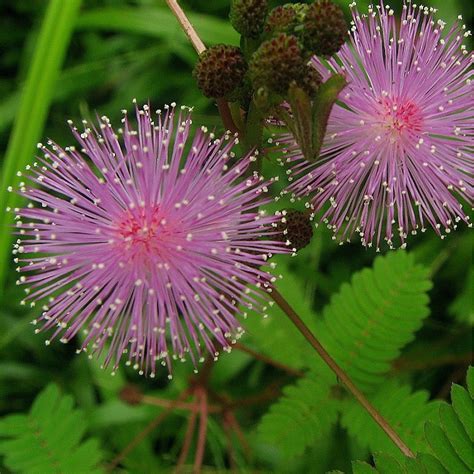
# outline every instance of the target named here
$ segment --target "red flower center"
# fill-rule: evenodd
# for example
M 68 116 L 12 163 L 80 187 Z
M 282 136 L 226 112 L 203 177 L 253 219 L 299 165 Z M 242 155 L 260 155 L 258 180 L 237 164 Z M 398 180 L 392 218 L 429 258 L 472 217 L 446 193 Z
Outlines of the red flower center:
M 117 225 L 116 230 L 116 243 L 118 248 L 121 253 L 121 259 L 125 259 L 129 262 L 140 263 L 146 265 L 152 260 L 156 262 L 157 258 L 162 261 L 166 261 L 169 254 L 170 250 L 174 249 L 184 240 L 182 230 L 178 222 L 173 221 L 166 218 L 164 213 L 159 206 L 155 206 L 146 208 L 142 207 L 127 211 Z
M 423 116 L 418 106 L 410 100 L 395 98 L 383 98 L 382 103 L 381 120 L 386 133 L 389 134 L 392 141 L 408 136 L 412 137 L 414 134 L 418 134 L 422 131 L 423 121 Z

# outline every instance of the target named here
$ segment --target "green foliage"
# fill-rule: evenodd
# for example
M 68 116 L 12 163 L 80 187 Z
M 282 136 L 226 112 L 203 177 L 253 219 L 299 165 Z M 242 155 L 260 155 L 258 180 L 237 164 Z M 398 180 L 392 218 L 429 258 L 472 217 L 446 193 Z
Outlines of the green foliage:
M 427 403 L 429 392 L 421 391 L 412 394 L 409 386 L 402 386 L 396 381 L 387 382 L 385 376 L 393 359 L 399 355 L 401 349 L 410 341 L 428 313 L 426 292 L 431 287 L 425 268 L 415 264 L 413 258 L 404 251 L 376 258 L 373 269 L 365 269 L 355 274 L 350 284 L 344 284 L 340 291 L 323 311 L 323 319 L 317 323 L 315 331 L 327 350 L 363 390 L 373 393 L 372 401 L 379 410 L 395 427 L 404 440 L 415 450 L 423 450 L 423 426 L 425 421 L 432 418 L 438 403 Z M 309 374 L 295 385 L 287 387 L 281 400 L 272 406 L 268 414 L 264 416 L 258 428 L 262 439 L 276 445 L 284 455 L 289 457 L 298 455 L 331 428 L 342 405 L 331 390 L 336 380 L 314 353 L 299 364 L 311 368 Z M 344 403 L 342 414 L 342 423 L 361 444 L 376 450 L 398 453 L 382 430 L 356 402 L 351 399 Z M 282 333 L 281 345 L 275 344 L 275 352 L 292 345 L 282 326 L 287 319 L 279 316 L 273 323 L 272 334 Z M 292 301 L 301 289 L 293 288 Z M 271 345 L 276 343 L 272 338 Z
M 405 349 L 424 316 L 408 316 L 404 302 L 416 279 L 412 264 L 391 269 L 370 280 L 371 288 L 346 282 L 353 290 L 344 305 L 332 303 L 323 310 L 340 287 L 362 268 L 372 266 L 376 253 L 355 244 L 334 246 L 329 229 L 319 226 L 310 245 L 293 258 L 275 258 L 284 277 L 277 287 L 336 358 L 392 422 L 413 448 L 427 450 L 430 443 L 419 438 L 420 426 L 414 412 L 418 408 L 432 420 L 438 449 L 453 473 L 466 454 L 466 439 L 473 439 L 472 398 L 474 373 L 468 376 L 469 393 L 461 387 L 453 386 L 451 411 L 444 405 L 442 417 L 431 409 L 441 403 L 426 402 L 426 390 L 434 399 L 462 365 L 473 345 L 467 325 L 472 325 L 472 235 L 462 225 L 443 242 L 430 231 L 413 237 L 409 244 L 410 254 L 429 269 L 435 287 L 430 293 L 431 316 Z M 108 115 L 113 123 L 119 123 L 121 108 L 131 108 L 131 98 L 157 106 L 172 101 L 194 106 L 194 125 L 223 130 L 215 105 L 200 93 L 191 74 L 197 55 L 163 0 L 83 0 L 79 14 L 71 15 L 75 2 L 53 1 L 62 7 L 63 20 L 50 23 L 50 37 L 38 63 L 38 52 L 43 44 L 41 27 L 49 1 L 2 2 L 0 19 L 2 52 L 0 56 L 0 157 L 2 178 L 8 186 L 16 180 L 15 172 L 34 156 L 34 142 L 50 137 L 65 145 L 72 144 L 65 119 L 93 119 L 96 113 Z M 270 401 L 235 409 L 242 434 L 228 433 L 219 414 L 209 413 L 203 471 L 237 472 L 283 472 L 287 474 L 349 472 L 351 459 L 370 460 L 367 446 L 372 446 L 376 468 L 361 462 L 354 463 L 354 472 L 394 472 L 447 474 L 436 452 L 418 454 L 416 461 L 402 460 L 386 443 L 384 434 L 374 442 L 376 428 L 355 410 L 354 403 L 333 378 L 327 377 L 324 366 L 281 311 L 275 306 L 267 310 L 269 318 L 253 313 L 242 323 L 248 330 L 241 342 L 285 365 L 308 372 L 304 378 L 283 390 L 284 396 L 269 409 Z M 53 344 L 45 349 L 42 336 L 35 336 L 29 321 L 38 317 L 41 309 L 17 306 L 23 292 L 13 284 L 8 284 L 0 301 L 0 413 L 8 416 L 1 421 L 0 446 L 15 440 L 17 413 L 25 413 L 46 380 L 56 380 L 86 412 L 76 424 L 87 422 L 89 432 L 113 458 L 161 412 L 156 406 L 129 406 L 118 398 L 123 384 L 134 383 L 149 396 L 172 399 L 187 387 L 193 370 L 186 364 L 175 366 L 172 383 L 166 380 L 166 369 L 151 382 L 123 366 L 114 378 L 94 359 L 73 355 L 80 338 L 67 345 Z M 212 367 L 209 389 L 235 400 L 260 394 L 281 380 L 290 383 L 281 370 L 236 349 Z M 117 472 L 171 472 L 178 459 L 186 427 L 186 412 L 178 409 L 126 456 Z M 221 43 L 237 45 L 239 38 L 228 22 L 229 0 L 180 0 L 181 5 L 206 45 Z M 0 472 L 30 473 L 28 463 L 41 447 L 34 441 L 20 453 L 10 450 L 0 457 Z M 428 0 L 424 4 L 439 8 L 439 17 L 451 24 L 460 12 L 468 19 L 472 2 L 456 0 Z M 367 318 L 368 311 L 374 311 L 373 294 L 380 300 L 379 286 L 395 281 L 404 284 L 401 292 L 389 298 L 390 307 Z M 280 181 L 272 188 L 275 196 L 287 180 L 284 168 L 265 158 L 262 173 L 267 177 L 279 175 Z M 322 418 L 319 402 L 328 402 L 331 420 L 346 423 L 351 414 L 360 425 L 362 434 L 355 436 L 356 426 L 347 429 Z M 14 120 L 17 149 L 30 147 L 28 154 L 8 152 L 8 174 L 5 153 Z M 271 204 L 271 211 L 303 205 L 286 197 Z M 261 421 L 279 427 L 267 440 L 256 428 Z M 48 118 L 40 121 L 38 111 L 45 106 L 46 88 L 52 88 Z M 64 69 L 51 77 L 62 50 L 66 50 Z M 426 289 L 414 296 L 418 310 L 426 304 Z M 3 244 L 0 266 L 8 267 L 8 246 Z M 397 390 L 389 403 L 383 399 L 386 385 Z M 281 456 L 295 437 L 301 443 L 285 456 Z M 10 283 L 17 279 L 13 264 L 6 275 Z M 365 11 L 372 0 L 358 0 L 359 11 Z M 402 0 L 391 1 L 396 14 L 401 12 Z M 336 1 L 349 16 L 348 0 Z M 29 106 L 19 99 L 29 87 Z M 192 461 L 197 441 L 194 437 L 188 461 Z M 71 43 L 65 33 L 72 31 L 73 16 L 76 21 Z M 38 467 L 39 474 L 52 472 L 50 466 Z M 86 452 L 75 468 L 91 459 Z M 419 272 L 420 281 L 427 285 L 426 274 Z M 305 419 L 300 414 L 300 408 L 311 412 Z M 406 432 L 413 422 L 417 435 Z M 2 223 L 2 240 L 9 234 Z M 417 327 L 406 331 L 407 321 Z M 406 421 L 400 418 L 412 407 Z M 469 438 L 459 436 L 462 427 Z M 54 413 L 50 417 L 61 428 Z M 274 444 L 271 436 L 283 440 Z M 473 42 L 466 38 L 468 50 Z M 2 201 L 0 215 L 7 204 Z
M 418 455 L 416 459 L 406 458 L 402 460 L 398 460 L 391 456 L 385 453 L 375 453 L 374 458 L 375 468 L 365 462 L 359 461 L 352 462 L 353 474 L 447 474 L 443 467 L 439 464 L 435 458 L 427 454 Z
M 473 299 L 474 277 L 474 268 L 471 266 L 466 278 L 463 289 L 459 295 L 449 307 L 449 313 L 458 319 L 458 321 L 474 326 L 474 310 Z
M 424 426 L 426 421 L 435 419 L 440 405 L 438 401 L 428 401 L 429 393 L 425 391 L 417 391 L 413 393 L 410 387 L 395 380 L 387 380 L 369 399 L 381 414 L 396 431 L 404 442 L 415 452 L 430 452 L 424 438 Z M 382 451 L 401 459 L 403 455 L 371 417 L 355 401 L 349 400 L 344 408 L 341 419 L 341 423 L 348 431 L 354 437 L 363 445 L 367 446 L 372 453 Z
M 451 396 L 452 406 L 443 404 L 439 409 L 439 419 L 437 423 L 428 423 L 425 429 L 426 438 L 433 452 L 443 466 L 449 471 L 459 473 L 469 473 L 474 471 L 474 446 L 473 427 L 474 393 L 472 381 L 474 376 L 474 370 L 471 366 L 467 374 L 469 392 L 459 385 L 453 384 L 451 391 Z
M 277 306 L 273 304 L 267 309 L 268 317 L 264 317 L 260 314 L 250 311 L 246 319 L 242 323 L 250 342 L 256 345 L 258 349 L 274 359 L 291 367 L 299 369 L 307 367 L 309 362 L 314 358 L 314 354 L 304 338 Z M 291 302 L 294 308 L 309 327 L 315 330 L 316 315 L 304 293 L 302 286 L 289 269 L 288 263 L 282 257 L 278 257 L 274 260 L 278 262 L 275 272 L 283 277 L 278 283 L 278 288 L 281 294 Z
M 12 216 L 6 212 L 6 207 L 15 208 L 20 204 L 20 197 L 16 194 L 6 192 L 9 186 L 15 187 L 21 180 L 17 174 L 17 170 L 22 170 L 32 159 L 35 145 L 40 138 L 52 97 L 54 85 L 72 33 L 76 14 L 82 0 L 71 0 L 67 2 L 60 0 L 52 0 L 49 4 L 43 24 L 37 42 L 34 55 L 22 93 L 20 106 L 4 160 L 0 182 L 0 228 L 5 229 L 12 223 Z M 10 232 L 0 232 L 0 295 L 3 289 L 12 236 Z
M 81 15 L 76 26 L 80 29 L 100 29 L 127 32 L 159 38 L 172 39 L 181 44 L 187 44 L 187 40 L 173 14 L 167 7 L 152 8 L 148 7 L 141 8 L 107 7 L 88 11 Z M 225 43 L 238 44 L 238 34 L 234 32 L 232 28 L 228 22 L 208 15 L 198 15 L 191 12 L 186 14 L 198 31 L 202 39 L 206 44 Z
M 102 458 L 98 442 L 92 438 L 81 442 L 87 427 L 83 413 L 79 410 L 73 408 L 73 400 L 71 396 L 63 396 L 56 385 L 51 384 L 40 393 L 35 400 L 28 414 L 15 414 L 7 416 L 0 420 L 0 454 L 5 456 L 5 465 L 13 471 L 28 474 L 38 474 L 49 472 L 69 474 L 94 473 L 102 472 L 98 465 Z
M 412 256 L 403 251 L 376 258 L 372 269 L 365 269 L 353 275 L 351 284 L 345 283 L 324 310 L 324 320 L 317 329 L 317 333 L 326 349 L 349 375 L 360 389 L 366 392 L 373 391 L 384 382 L 384 375 L 389 371 L 392 361 L 399 355 L 402 348 L 413 339 L 416 331 L 421 327 L 423 319 L 429 314 L 427 292 L 431 287 L 426 268 L 416 265 Z
M 258 428 L 261 439 L 278 448 L 283 457 L 291 457 L 300 455 L 306 447 L 313 445 L 323 436 L 327 436 L 330 429 L 337 419 L 339 403 L 331 392 L 331 384 L 335 382 L 330 373 L 317 377 L 312 374 L 298 381 L 295 385 L 285 387 L 282 398 L 270 408 L 269 412 L 263 417 Z
M 418 454 L 425 448 L 421 445 L 415 446 L 409 442 L 411 434 L 398 431 L 401 436 L 417 454 L 416 460 L 400 456 L 396 457 L 386 452 L 383 447 L 376 445 L 371 446 L 374 457 L 375 468 L 362 461 L 352 462 L 353 474 L 396 474 L 400 473 L 413 474 L 420 474 L 471 473 L 474 469 L 473 421 L 474 397 L 474 368 L 470 367 L 467 373 L 467 379 L 468 391 L 459 385 L 453 384 L 451 390 L 451 405 L 441 402 L 426 404 L 423 413 L 415 415 L 419 420 L 425 419 L 424 428 L 425 439 L 421 440 L 426 448 L 431 448 L 431 454 L 427 453 Z M 398 418 L 407 426 L 415 426 L 420 424 L 403 418 L 407 413 L 403 406 L 396 409 L 391 408 L 388 413 L 396 413 L 399 408 L 402 413 Z M 434 417 L 431 409 L 426 413 L 427 405 L 437 408 Z M 407 400 L 407 396 L 398 394 L 394 398 L 401 400 Z M 380 404 L 373 400 L 383 415 L 384 411 Z M 414 412 L 420 409 L 412 404 L 410 408 Z M 397 426 L 397 420 L 389 420 L 393 426 Z M 357 431 L 353 418 L 350 426 Z

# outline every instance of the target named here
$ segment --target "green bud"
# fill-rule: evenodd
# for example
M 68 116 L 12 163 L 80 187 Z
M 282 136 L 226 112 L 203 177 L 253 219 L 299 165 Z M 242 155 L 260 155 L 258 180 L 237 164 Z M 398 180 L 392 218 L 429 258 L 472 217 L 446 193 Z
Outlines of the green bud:
M 242 85 L 247 69 L 246 62 L 239 47 L 221 44 L 209 48 L 202 53 L 194 69 L 193 74 L 197 81 L 197 85 L 206 97 L 215 98 L 231 98 L 232 94 L 238 90 Z
M 268 10 L 268 5 L 267 0 L 233 0 L 230 13 L 230 21 L 235 30 L 245 37 L 253 38 L 257 38 L 260 34 L 262 32 Z
M 305 66 L 301 49 L 295 36 L 282 33 L 275 37 L 262 43 L 259 48 L 254 54 L 249 65 L 249 69 L 250 77 L 255 91 L 261 88 L 268 88 L 270 92 L 283 95 L 284 96 L 287 92 L 290 83 L 299 79 Z
M 289 209 L 281 212 L 281 221 L 277 223 L 276 229 L 279 233 L 276 237 L 277 240 L 285 242 L 289 241 L 291 246 L 297 250 L 297 251 L 305 247 L 310 243 L 313 236 L 313 230 L 310 219 L 307 213 L 293 209 Z
M 299 29 L 298 26 L 302 26 L 306 12 L 309 5 L 297 3 L 295 4 L 287 4 L 274 8 L 270 13 L 267 19 L 265 27 L 265 32 L 269 35 L 274 35 L 278 33 L 285 33 L 292 34 Z
M 326 57 L 333 55 L 339 50 L 346 40 L 348 35 L 347 31 L 348 27 L 341 8 L 333 3 L 329 0 L 319 0 L 309 6 L 304 22 L 303 39 L 305 48 L 314 54 Z

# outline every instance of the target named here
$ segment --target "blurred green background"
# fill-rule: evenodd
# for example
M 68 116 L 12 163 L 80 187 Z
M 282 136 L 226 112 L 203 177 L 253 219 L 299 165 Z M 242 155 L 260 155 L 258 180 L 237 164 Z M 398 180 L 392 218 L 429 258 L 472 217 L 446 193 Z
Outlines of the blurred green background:
M 77 15 L 70 20 L 73 31 L 59 75 L 44 77 L 41 67 L 36 78 L 49 81 L 44 87 L 29 86 L 31 103 L 48 111 L 43 128 L 40 109 L 19 119 L 20 98 L 38 43 L 38 34 L 47 4 L 44 0 L 1 0 L 0 5 L 0 165 L 4 165 L 6 152 L 15 118 L 18 124 L 15 153 L 34 159 L 34 142 L 50 137 L 64 145 L 73 143 L 65 119 L 94 119 L 95 113 L 108 115 L 117 124 L 122 108 L 131 108 L 133 98 L 157 107 L 170 101 L 195 106 L 194 123 L 221 128 L 215 104 L 201 96 L 190 74 L 197 56 L 162 0 L 84 0 Z M 45 349 L 43 335 L 35 336 L 29 321 L 39 313 L 37 309 L 20 307 L 21 292 L 15 284 L 16 274 L 9 256 L 2 264 L 7 269 L 5 288 L 0 303 L 0 415 L 27 409 L 38 392 L 52 380 L 73 396 L 78 405 L 86 411 L 91 433 L 99 439 L 109 460 L 160 411 L 152 406 L 129 407 L 118 399 L 118 390 L 128 381 L 139 385 L 146 392 L 170 399 L 184 388 L 192 370 L 190 366 L 176 366 L 174 380 L 169 384 L 164 373 L 154 381 L 147 380 L 126 369 L 114 379 L 100 370 L 95 362 L 74 354 L 76 346 L 55 344 Z M 431 269 L 434 287 L 430 294 L 431 317 L 426 321 L 415 342 L 406 349 L 402 357 L 407 369 L 396 372 L 401 380 L 409 381 L 414 388 L 427 388 L 434 397 L 446 398 L 451 380 L 460 381 L 467 365 L 471 348 L 472 308 L 471 234 L 461 225 L 458 231 L 442 242 L 430 232 L 412 239 L 408 246 L 418 261 Z M 340 247 L 333 242 L 328 232 L 319 228 L 311 244 L 287 268 L 289 280 L 298 284 L 315 316 L 354 271 L 372 265 L 376 253 L 361 248 L 357 243 Z M 304 455 L 287 465 L 267 447 L 252 444 L 252 459 L 249 463 L 238 452 L 238 468 L 246 471 L 323 472 L 332 468 L 348 469 L 351 453 L 346 434 L 340 429 L 335 431 L 333 441 L 306 451 Z M 211 383 L 215 390 L 236 396 L 255 393 L 282 377 L 278 370 L 242 352 L 234 351 L 217 362 Z M 184 434 L 185 420 L 183 412 L 176 412 L 126 459 L 124 466 L 130 472 L 164 472 L 176 462 Z M 181 1 L 206 44 L 239 42 L 228 21 L 229 0 Z M 211 419 L 205 464 L 224 470 L 228 465 L 223 427 Z M 467 23 L 472 23 L 471 1 L 467 0 L 426 0 L 425 4 L 439 8 L 439 16 L 449 23 L 462 13 Z M 269 401 L 238 414 L 244 430 L 251 440 L 254 427 L 269 405 Z M 43 61 L 60 54 L 61 45 L 49 44 L 43 53 Z M 8 228 L 4 226 L 2 245 L 7 245 Z M 267 172 L 276 173 L 273 163 L 267 163 Z M 400 10 L 401 1 L 393 0 L 391 5 Z M 361 11 L 370 2 L 357 1 Z M 0 472 L 8 472 L 0 460 Z M 338 1 L 347 11 L 346 1 Z M 253 345 L 244 336 L 243 343 Z M 67 28 L 58 24 L 52 28 Z

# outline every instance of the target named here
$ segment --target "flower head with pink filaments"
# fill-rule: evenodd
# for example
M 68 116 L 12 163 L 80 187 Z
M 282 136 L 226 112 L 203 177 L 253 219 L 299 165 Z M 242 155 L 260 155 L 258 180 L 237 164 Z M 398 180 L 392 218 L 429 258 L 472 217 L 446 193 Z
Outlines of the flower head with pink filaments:
M 34 188 L 22 183 L 20 191 L 31 203 L 17 212 L 17 228 L 20 235 L 14 251 L 22 275 L 18 282 L 28 284 L 26 301 L 46 301 L 42 315 L 35 323 L 54 331 L 47 344 L 55 337 L 66 343 L 82 329 L 86 334 L 81 349 L 93 353 L 105 353 L 104 365 L 117 366 L 123 354 L 127 354 L 127 362 L 142 373 L 155 375 L 157 363 L 170 367 L 172 358 L 183 360 L 189 357 L 195 365 L 207 350 L 216 357 L 221 347 L 228 351 L 242 331 L 235 314 L 238 307 L 261 308 L 265 303 L 265 289 L 273 277 L 262 267 L 271 254 L 287 252 L 285 245 L 273 239 L 275 223 L 280 219 L 255 209 L 271 198 L 265 196 L 268 184 L 256 172 L 247 177 L 246 170 L 254 157 L 250 155 L 231 166 L 236 138 L 227 134 L 218 140 L 201 128 L 190 141 L 191 114 L 184 109 L 176 115 L 174 104 L 154 117 L 148 106 L 137 110 L 138 129 L 134 130 L 124 110 L 123 128 L 116 133 L 106 116 L 99 119 L 100 129 L 87 126 L 82 133 L 73 126 L 73 132 L 81 147 L 82 155 L 72 147 L 63 148 L 51 142 L 48 147 L 38 145 L 45 155 L 29 169 Z
M 311 204 L 316 211 L 324 207 L 323 220 L 342 239 L 349 239 L 353 233 L 359 234 L 364 245 L 370 246 L 375 242 L 378 249 L 382 238 L 392 247 L 396 238 L 405 247 L 407 234 L 424 231 L 429 224 L 443 237 L 462 220 L 469 220 L 459 201 L 472 201 L 473 194 L 474 100 L 472 89 L 472 55 L 461 42 L 470 34 L 459 23 L 448 29 L 443 21 L 433 19 L 433 9 L 405 1 L 400 23 L 391 8 L 383 3 L 369 9 L 368 15 L 359 13 L 352 3 L 353 13 L 351 40 L 327 64 L 314 57 L 313 64 L 326 80 L 332 72 L 346 75 L 348 85 L 340 95 L 341 104 L 335 105 L 330 116 L 324 145 L 318 163 L 307 163 L 288 137 L 280 141 L 288 146 L 288 161 L 293 161 L 293 182 L 289 190 L 299 196 L 311 196 Z

